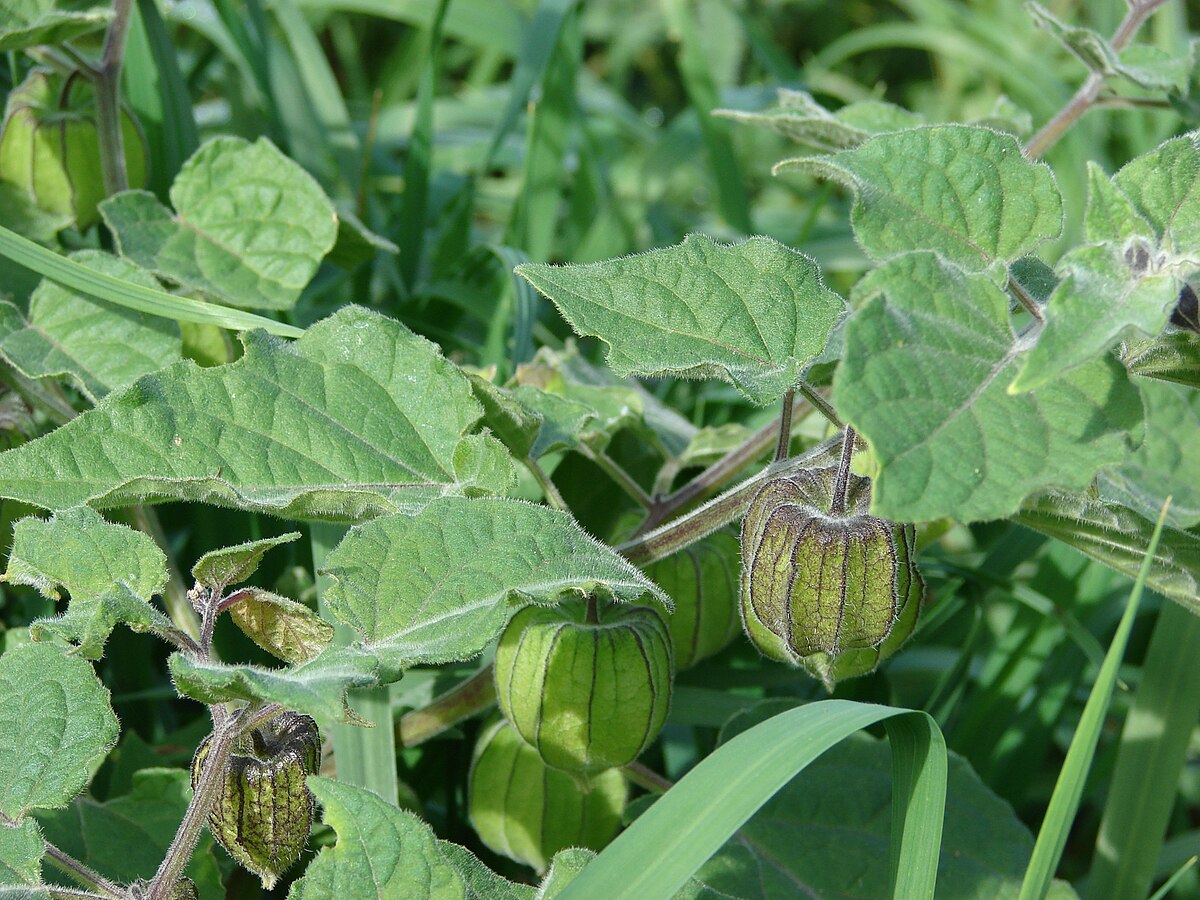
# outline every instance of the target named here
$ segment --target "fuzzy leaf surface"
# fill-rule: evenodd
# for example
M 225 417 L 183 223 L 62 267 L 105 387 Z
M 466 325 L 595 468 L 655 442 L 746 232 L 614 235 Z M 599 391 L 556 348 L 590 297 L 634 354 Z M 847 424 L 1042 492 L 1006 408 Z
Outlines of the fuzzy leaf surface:
M 1132 374 L 1183 385 L 1192 388 L 1200 388 L 1200 334 L 1188 331 L 1166 333 L 1151 341 L 1134 342 L 1129 344 L 1122 360 Z
M 1149 223 L 1158 242 L 1158 250 L 1175 258 L 1194 258 L 1200 245 L 1200 133 L 1194 132 L 1165 142 L 1157 148 L 1129 162 L 1113 176 L 1113 184 L 1128 197 L 1139 214 Z
M 266 553 L 272 549 L 301 538 L 300 532 L 290 532 L 285 534 L 244 543 L 207 552 L 193 565 L 192 574 L 196 581 L 212 590 L 219 591 L 230 585 L 238 584 L 250 578 L 257 569 Z
M 1180 528 L 1191 528 L 1200 523 L 1200 391 L 1180 386 L 1150 381 L 1139 384 L 1148 422 L 1144 439 L 1123 465 L 1108 476 L 1120 499 L 1149 517 L 1156 517 L 1166 498 L 1173 497 L 1167 521 Z
M 303 877 L 292 885 L 288 900 L 325 900 L 332 897 L 425 898 L 429 900 L 467 900 L 469 895 L 463 879 L 440 850 L 439 842 L 428 825 L 412 814 L 399 809 L 367 790 L 317 776 L 310 776 L 307 783 L 323 809 L 322 820 L 337 832 L 337 844 L 321 850 L 308 866 Z
M 0 5 L 0 19 L 4 23 L 0 30 L 0 52 L 13 51 L 40 45 L 55 45 L 104 28 L 112 18 L 112 10 L 99 7 L 89 10 L 58 10 L 53 0 L 1 0 Z
M 982 271 L 998 261 L 1012 261 L 1059 234 L 1062 224 L 1062 200 L 1048 166 L 1025 159 L 1014 136 L 978 126 L 938 125 L 878 135 L 855 148 L 829 156 L 787 160 L 775 167 L 777 172 L 795 168 L 841 182 L 856 194 L 851 219 L 856 238 L 868 255 L 881 260 L 914 250 L 931 250 L 969 271 Z
M 130 792 L 101 803 L 89 796 L 78 797 L 67 809 L 37 814 L 47 840 L 111 879 L 125 883 L 153 876 L 182 820 L 191 795 L 189 775 L 184 769 L 149 768 L 134 772 Z M 184 874 L 195 882 L 202 900 L 222 900 L 225 896 L 221 873 L 217 865 L 213 841 L 206 831 Z
M 368 686 L 377 683 L 377 665 L 372 655 L 353 647 L 327 648 L 304 665 L 273 669 L 247 664 L 231 664 L 201 661 L 181 653 L 173 653 L 167 662 L 177 690 L 184 695 L 204 703 L 252 700 L 278 704 L 319 719 L 362 723 L 346 705 L 346 691 L 351 688 Z
M 1047 492 L 1029 499 L 1014 517 L 1014 521 L 1068 544 L 1100 562 L 1132 578 L 1137 576 L 1154 530 L 1155 521 L 1113 500 L 1092 498 L 1084 495 Z M 1200 615 L 1200 536 L 1168 525 L 1163 530 L 1146 582 L 1147 586 Z
M 219 137 L 204 144 L 183 166 L 169 190 L 174 214 L 147 191 L 128 191 L 114 196 L 101 205 L 101 213 L 115 235 L 120 254 L 166 278 L 230 304 L 247 308 L 290 309 L 336 242 L 339 221 L 332 203 L 312 176 L 263 137 L 252 144 L 237 137 Z
M 90 660 L 100 658 L 112 629 L 122 622 L 137 630 L 173 631 L 172 623 L 150 604 L 151 598 L 162 591 L 167 581 L 166 557 L 149 536 L 122 525 L 107 522 L 91 508 L 79 507 L 57 513 L 47 520 L 31 517 L 19 520 L 14 528 L 13 544 L 3 581 L 32 586 L 49 599 L 61 600 L 60 587 L 71 595 L 67 611 L 58 618 L 36 620 L 31 627 L 35 637 L 46 631 L 77 643 L 79 653 Z
M 0 812 L 12 819 L 21 819 L 30 809 L 63 807 L 88 784 L 97 767 L 117 741 L 118 723 L 109 703 L 109 696 L 88 662 L 76 656 L 67 656 L 62 647 L 41 643 L 30 643 L 9 648 L 0 658 Z
M 26 819 L 15 824 L 0 823 L 0 888 L 32 886 L 41 884 L 41 862 L 45 852 L 45 842 L 37 822 L 32 819 Z
M 721 245 L 702 235 L 690 235 L 682 244 L 633 256 L 584 265 L 523 264 L 516 270 L 552 301 L 578 334 L 597 336 L 609 346 L 608 363 L 620 375 L 718 377 L 734 385 L 752 401 L 764 405 L 794 386 L 805 366 L 823 351 L 831 330 L 844 311 L 844 300 L 824 286 L 814 261 L 770 239 L 760 236 L 732 245 Z
M 1177 272 L 1147 272 L 1129 264 L 1122 246 L 1113 244 L 1077 247 L 1060 261 L 1059 270 L 1064 276 L 1050 297 L 1045 314 L 1045 326 L 1012 385 L 1013 392 L 1022 392 L 1043 386 L 1064 374 L 1102 355 L 1120 339 L 1133 330 L 1152 337 L 1161 331 L 1177 301 L 1182 282 Z
M 0 354 L 29 378 L 68 377 L 93 403 L 114 389 L 125 387 L 143 375 L 164 367 L 181 358 L 182 342 L 179 325 L 173 321 L 115 305 L 43 280 L 31 295 L 28 319 L 14 304 L 0 301 Z M 83 250 L 70 255 L 71 260 L 149 289 L 159 289 L 158 283 L 147 273 L 128 262 L 94 250 Z
M 230 607 L 230 617 L 238 627 L 260 647 L 288 663 L 303 664 L 316 657 L 334 639 L 334 628 L 304 604 L 252 586 L 237 593 L 245 595 Z
M 1026 496 L 1047 486 L 1082 490 L 1100 467 L 1124 461 L 1127 433 L 1141 421 L 1142 409 L 1137 392 L 1115 360 L 1095 360 L 1035 392 L 1013 396 L 1006 389 L 1020 364 L 1022 347 L 1011 329 L 1006 293 L 986 275 L 966 273 L 924 252 L 892 260 L 867 275 L 858 285 L 863 302 L 847 326 L 845 355 L 834 382 L 836 408 L 868 438 L 881 464 L 871 500 L 876 514 L 898 520 L 921 521 L 947 516 L 967 522 L 1002 517 L 1015 511 Z
M 832 113 L 807 92 L 779 87 L 776 105 L 759 111 L 723 109 L 714 110 L 714 115 L 742 123 L 766 127 L 799 143 L 822 151 L 833 152 L 857 146 L 876 133 L 899 130 L 924 124 L 921 116 L 895 105 L 879 101 L 862 101 L 848 104 Z
M 514 601 L 553 602 L 565 595 L 600 590 L 619 600 L 632 601 L 649 591 L 669 606 L 670 601 L 642 572 L 586 533 L 564 512 L 516 500 L 496 498 L 443 498 L 413 516 L 398 515 L 381 518 L 353 528 L 327 558 L 324 570 L 334 581 L 325 594 L 331 616 L 355 629 L 365 650 L 378 657 L 385 680 L 394 680 L 393 673 L 412 665 L 467 659 L 479 653 L 498 633 L 518 606 Z
M 347 307 L 309 328 L 297 342 L 287 343 L 257 330 L 244 336 L 245 355 L 234 363 L 204 370 L 188 360 L 147 376 L 47 436 L 0 455 L 0 495 L 51 509 L 84 504 L 105 507 L 143 501 L 192 500 L 298 518 L 351 520 L 418 507 L 439 494 L 470 490 L 502 492 L 514 478 L 510 457 L 493 437 L 467 434 L 483 413 L 464 374 L 427 341 L 393 320 L 358 307 Z

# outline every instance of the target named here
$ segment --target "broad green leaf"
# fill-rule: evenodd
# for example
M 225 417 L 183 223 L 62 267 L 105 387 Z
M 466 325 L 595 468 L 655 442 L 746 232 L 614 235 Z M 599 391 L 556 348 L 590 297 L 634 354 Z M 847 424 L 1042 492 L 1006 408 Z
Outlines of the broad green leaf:
M 0 48 L 0 52 L 13 51 L 40 45 L 55 45 L 104 28 L 112 18 L 113 11 L 102 6 L 87 10 L 58 10 L 53 0 L 0 0 Z
M 691 235 L 680 245 L 633 256 L 584 265 L 553 266 L 527 263 L 516 270 L 553 301 L 578 334 L 597 336 L 609 346 L 608 363 L 620 375 L 719 377 L 734 385 L 754 402 L 762 404 L 775 400 L 796 384 L 805 366 L 822 352 L 831 330 L 844 311 L 844 300 L 824 286 L 815 263 L 808 257 L 762 236 L 731 245 L 721 245 L 702 235 Z
M 833 152 L 858 146 L 874 134 L 923 125 L 922 116 L 889 103 L 878 101 L 862 101 L 846 105 L 832 113 L 805 91 L 778 87 L 776 105 L 760 111 L 721 109 L 713 110 L 714 115 L 743 123 L 765 126 L 799 143 L 819 150 Z
M 352 647 L 326 649 L 306 664 L 280 669 L 270 669 L 248 664 L 237 665 L 202 661 L 181 653 L 172 654 L 168 662 L 170 672 L 178 692 L 204 703 L 213 703 L 246 700 L 278 703 L 290 709 L 311 715 L 319 719 L 363 723 L 346 705 L 346 690 L 377 684 L 376 664 L 371 655 Z
M 514 386 L 510 390 L 511 395 L 529 409 L 543 417 L 542 429 L 534 449 L 535 456 L 559 447 L 571 448 L 583 443 L 595 449 L 603 449 L 615 433 L 623 428 L 641 425 L 644 416 L 646 404 L 642 395 L 633 386 L 622 384 L 587 384 L 570 377 L 561 354 L 544 349 L 539 351 L 532 362 L 517 367 Z
M 1019 393 L 1045 386 L 1060 376 L 1102 355 L 1119 340 L 1132 332 L 1152 337 L 1162 331 L 1177 300 L 1182 282 L 1179 273 L 1142 268 L 1128 254 L 1127 248 L 1117 243 L 1079 247 L 1067 254 L 1059 263 L 1059 272 L 1064 276 L 1050 297 L 1045 313 L 1045 326 L 1011 386 L 1012 392 Z
M 1132 374 L 1180 384 L 1192 388 L 1200 388 L 1200 334 L 1188 331 L 1179 331 L 1164 334 L 1153 340 L 1136 342 L 1126 345 L 1123 361 Z
M 1006 293 L 985 275 L 966 273 L 928 253 L 907 255 L 883 264 L 858 283 L 861 304 L 847 325 L 845 354 L 834 381 L 835 406 L 869 441 L 881 466 L 871 499 L 877 515 L 914 522 L 950 516 L 964 522 L 1011 515 L 1028 495 L 1045 487 L 1084 488 L 1100 467 L 1122 462 L 1126 454 L 1127 432 L 1142 421 L 1139 395 L 1115 360 L 1096 360 L 1033 392 L 1015 396 L 1005 390 L 1021 363 L 1022 342 L 1011 331 Z
M 301 537 L 300 532 L 290 532 L 285 534 L 243 543 L 205 553 L 192 567 L 192 576 L 197 582 L 217 593 L 222 592 L 226 587 L 246 581 L 254 574 L 266 553 L 276 547 L 296 540 Z
M 457 870 L 466 890 L 466 895 L 469 900 L 534 900 L 535 890 L 529 885 L 511 882 L 492 871 L 486 866 L 465 847 L 443 840 L 438 840 L 438 848 L 444 860 Z
M 81 658 L 66 655 L 63 648 L 43 643 L 31 643 L 11 647 L 0 658 L 0 812 L 12 819 L 19 819 L 31 809 L 63 807 L 87 785 L 99 764 L 115 744 L 118 736 L 118 722 L 109 704 L 108 692 L 97 679 L 91 665 Z
M 1089 497 L 1081 494 L 1046 493 L 1029 499 L 1012 519 L 1017 522 L 1070 545 L 1096 560 L 1130 577 L 1136 576 L 1154 530 L 1153 521 L 1115 501 Z M 1149 587 L 1200 615 L 1200 535 L 1168 526 L 1164 527 L 1146 582 Z
M 338 230 L 338 218 L 331 202 L 314 179 L 264 137 L 252 144 L 240 138 L 222 137 L 207 142 L 183 165 L 169 192 L 174 214 L 147 191 L 127 191 L 102 202 L 101 213 L 115 236 L 121 254 L 164 277 L 228 303 L 245 308 L 290 309 L 334 245 Z
M 775 172 L 797 169 L 841 182 L 857 195 L 850 219 L 857 239 L 869 255 L 881 260 L 914 250 L 931 250 L 969 271 L 980 271 L 999 261 L 1012 261 L 1062 231 L 1062 200 L 1048 166 L 1025 159 L 1014 136 L 978 126 L 941 125 L 906 130 L 874 137 L 858 147 L 829 156 L 788 160 L 776 166 Z
M 301 518 L 352 520 L 416 507 L 445 492 L 504 491 L 513 479 L 511 458 L 492 437 L 467 434 L 482 413 L 464 374 L 441 356 L 436 347 L 393 320 L 358 307 L 347 307 L 310 328 L 292 345 L 256 331 L 244 336 L 245 355 L 235 363 L 203 370 L 188 360 L 147 376 L 47 436 L 0 455 L 0 495 L 58 509 L 85 503 L 105 507 L 149 500 L 192 500 Z
M 1169 495 L 1172 499 L 1167 521 L 1178 528 L 1190 528 L 1200 523 L 1200 390 L 1151 381 L 1141 383 L 1140 387 L 1147 418 L 1147 427 L 1143 441 L 1120 468 L 1107 474 L 1116 490 L 1116 498 L 1146 515 L 1155 517 Z
M 428 825 L 412 814 L 398 809 L 369 791 L 317 776 L 310 776 L 307 783 L 323 809 L 322 820 L 338 834 L 337 844 L 321 850 L 308 866 L 303 877 L 293 884 L 288 894 L 289 900 L 325 900 L 332 897 L 422 898 L 428 900 L 465 900 L 469 895 L 464 879 L 441 851 L 439 842 Z
M 11 825 L 0 821 L 0 895 L 4 887 L 37 885 L 41 883 L 41 863 L 45 850 L 45 841 L 36 821 L 26 818 L 22 822 Z
M 230 599 L 235 601 L 229 608 L 230 617 L 240 629 L 260 647 L 286 662 L 297 664 L 308 662 L 319 654 L 334 638 L 334 628 L 304 604 L 252 586 L 239 591 Z
M 115 881 L 125 883 L 153 876 L 182 820 L 191 795 L 189 772 L 183 769 L 149 768 L 134 773 L 130 792 L 102 803 L 88 796 L 78 797 L 68 809 L 38 814 L 46 839 L 56 846 Z M 184 874 L 195 882 L 202 900 L 222 900 L 226 896 L 211 837 L 205 832 Z
M 115 305 L 71 290 L 44 279 L 31 296 L 28 320 L 15 305 L 0 301 L 0 355 L 30 379 L 67 376 L 94 402 L 112 390 L 129 385 L 138 378 L 180 359 L 182 346 L 179 325 L 173 321 Z M 148 274 L 128 262 L 95 250 L 84 250 L 70 255 L 74 261 L 144 287 L 157 290 L 159 284 Z
M 1131 200 L 1095 162 L 1088 162 L 1088 198 L 1085 216 L 1085 230 L 1088 241 L 1093 243 L 1122 242 L 1134 237 L 1155 238 L 1155 232 L 1150 224 L 1138 211 Z
M 58 512 L 48 520 L 31 517 L 16 522 L 8 567 L 2 579 L 9 583 L 31 585 L 50 599 L 60 600 L 59 587 L 71 594 L 67 612 L 58 618 L 36 620 L 30 628 L 36 637 L 45 631 L 78 643 L 78 652 L 90 660 L 102 656 L 106 641 L 117 624 L 124 623 L 138 631 L 173 632 L 172 622 L 150 604 L 151 598 L 162 591 L 167 581 L 167 558 L 149 536 L 122 525 L 108 523 L 91 508 L 81 507 Z
M 484 410 L 484 422 L 518 459 L 530 457 L 543 423 L 541 415 L 520 403 L 505 390 L 479 374 L 468 373 L 474 394 Z
M 1195 260 L 1200 242 L 1200 135 L 1193 133 L 1166 141 L 1154 150 L 1131 161 L 1113 176 L 1113 182 L 1131 201 L 1138 212 L 1151 226 L 1159 242 L 1158 249 L 1170 257 Z
M 786 896 L 838 897 L 865 900 L 888 896 L 889 866 L 885 849 L 890 838 L 891 754 L 886 742 L 858 733 L 839 744 L 836 750 L 819 757 L 772 798 L 738 832 L 695 876 L 714 890 L 754 900 Z M 948 760 L 947 804 L 937 878 L 937 898 L 983 900 L 1015 898 L 1034 840 L 1010 806 L 987 788 L 963 757 L 950 753 Z M 725 740 L 763 718 L 764 711 L 779 712 L 779 702 L 769 701 L 734 718 L 722 733 Z
M 553 602 L 567 594 L 600 590 L 619 600 L 632 601 L 648 591 L 669 606 L 670 602 L 638 569 L 580 529 L 567 513 L 518 500 L 445 498 L 432 503 L 415 516 L 389 516 L 355 527 L 327 557 L 323 571 L 335 580 L 325 595 L 331 616 L 355 629 L 366 651 L 379 658 L 385 680 L 395 680 L 392 674 L 412 665 L 466 659 L 478 654 L 499 632 L 517 607 L 516 602 Z

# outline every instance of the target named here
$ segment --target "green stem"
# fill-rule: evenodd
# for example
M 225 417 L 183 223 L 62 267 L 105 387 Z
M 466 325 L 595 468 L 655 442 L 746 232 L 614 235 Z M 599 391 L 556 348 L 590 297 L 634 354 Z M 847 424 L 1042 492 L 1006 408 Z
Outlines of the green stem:
M 636 502 L 645 509 L 653 509 L 654 501 L 629 473 L 614 460 L 602 451 L 593 450 L 585 444 L 581 444 L 578 449 L 585 456 L 596 464 Z
M 817 390 L 803 381 L 800 381 L 795 389 L 810 403 L 832 424 L 839 429 L 845 428 L 844 424 L 832 406 Z
M 674 513 L 711 492 L 725 485 L 744 468 L 756 460 L 778 441 L 780 430 L 780 418 L 776 418 L 761 428 L 738 446 L 673 493 L 655 499 L 654 504 L 645 520 L 636 531 L 634 537 L 647 533 L 671 517 Z M 808 402 L 806 398 L 793 401 L 792 415 L 794 420 L 802 404 Z
M 787 458 L 789 452 L 791 440 L 791 430 L 795 393 L 795 389 L 789 389 L 784 395 L 778 429 L 778 439 L 774 459 L 777 462 Z
M 833 491 L 833 496 L 830 514 L 836 517 L 843 515 L 846 509 L 851 472 L 851 467 L 855 449 L 856 435 L 852 427 L 847 426 L 844 432 L 838 471 Z
M 496 701 L 493 666 L 488 665 L 423 708 L 412 711 L 402 716 L 396 726 L 396 741 L 399 746 L 408 747 L 416 746 L 440 734 L 493 705 Z
M 536 460 L 527 457 L 523 462 L 540 486 L 549 505 L 560 510 L 569 511 L 569 508 L 561 494 L 551 479 Z
M 1009 291 L 1023 308 L 1039 323 L 1044 323 L 1044 315 L 1039 304 L 1025 289 L 1020 283 L 1010 276 L 1007 285 Z
M 843 438 L 840 433 L 802 455 L 775 463 L 700 507 L 648 533 L 635 537 L 615 548 L 631 562 L 643 565 L 665 557 L 701 539 L 742 516 L 756 493 L 768 481 L 816 465 L 841 447 Z
M 128 188 L 120 114 L 120 80 L 126 43 L 132 14 L 133 0 L 113 0 L 114 15 L 106 33 L 100 65 L 94 80 L 96 96 L 97 132 L 105 193 L 109 197 Z
M 169 549 L 170 545 L 157 513 L 152 507 L 140 505 L 133 508 L 134 521 L 138 529 L 151 537 L 167 559 L 168 581 L 163 593 L 163 603 L 172 622 L 192 640 L 201 639 L 201 621 L 187 596 L 188 590 L 183 574 Z
M 46 856 L 55 867 L 100 896 L 117 900 L 126 896 L 120 886 L 108 880 L 85 864 L 46 841 L 45 848 Z M 16 823 L 4 815 L 4 821 L 8 824 Z
M 636 761 L 620 769 L 621 773 L 628 780 L 654 794 L 664 794 L 674 786 L 673 782 L 639 762 Z
M 1058 113 L 1029 140 L 1024 151 L 1027 158 L 1038 159 L 1051 147 L 1097 102 L 1106 79 L 1101 73 L 1092 72 L 1077 91 Z M 1130 41 L 1151 14 L 1167 0 L 1131 0 L 1127 13 L 1109 41 L 1114 50 L 1119 51 Z

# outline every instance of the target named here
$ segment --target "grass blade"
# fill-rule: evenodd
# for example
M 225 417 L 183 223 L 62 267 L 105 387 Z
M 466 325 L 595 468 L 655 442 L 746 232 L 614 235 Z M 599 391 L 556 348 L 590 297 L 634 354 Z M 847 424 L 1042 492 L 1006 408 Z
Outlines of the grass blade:
M 933 897 L 940 847 L 947 772 L 945 743 L 934 721 L 924 713 L 840 700 L 827 700 L 786 711 L 738 735 L 698 764 L 584 869 L 560 896 L 564 898 L 636 897 L 640 900 L 667 900 L 746 821 L 799 771 L 850 734 L 881 721 L 887 725 L 893 753 L 892 856 L 893 896 L 913 899 Z
M 17 263 L 59 284 L 115 304 L 165 318 L 202 324 L 210 324 L 233 330 L 249 330 L 259 327 L 277 336 L 298 337 L 304 333 L 302 329 L 248 312 L 180 296 L 131 284 L 112 276 L 86 267 L 37 244 L 0 225 L 0 254 Z
M 1168 499 L 1161 512 L 1142 565 L 1113 638 L 1074 735 L 1040 829 L 1019 895 L 1019 900 L 1040 900 L 1047 895 L 1080 803 L 1105 717 L 1117 679 L 1118 668 L 1123 657 L 1143 590 L 1162 530 L 1170 503 Z
M 1170 816 L 1179 788 L 1179 778 L 1187 757 L 1189 739 L 1200 715 L 1200 667 L 1183 662 L 1200 658 L 1200 617 L 1169 601 L 1163 605 L 1147 652 L 1142 677 L 1124 726 L 1089 879 L 1088 896 L 1108 900 L 1145 897 L 1149 891 Z

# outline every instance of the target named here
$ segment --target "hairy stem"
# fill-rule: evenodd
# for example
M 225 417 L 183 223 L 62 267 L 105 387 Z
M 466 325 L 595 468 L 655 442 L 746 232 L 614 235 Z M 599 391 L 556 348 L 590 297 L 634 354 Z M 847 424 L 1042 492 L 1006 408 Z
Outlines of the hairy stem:
M 774 459 L 777 462 L 787 458 L 791 441 L 791 430 L 795 393 L 795 389 L 790 389 L 784 393 L 782 401 L 782 408 L 779 420 L 778 433 L 778 439 Z
M 621 773 L 631 782 L 655 794 L 664 794 L 674 786 L 673 782 L 639 762 L 636 761 L 620 769 Z
M 796 390 L 819 412 L 833 425 L 839 429 L 843 428 L 844 424 L 830 403 L 814 388 L 802 380 L 797 386 Z
M 527 457 L 523 462 L 541 488 L 548 504 L 557 509 L 569 512 L 569 508 L 558 489 L 549 476 L 536 460 Z
M 768 481 L 814 465 L 841 447 L 843 438 L 840 433 L 802 455 L 771 464 L 760 472 L 700 507 L 652 531 L 635 537 L 617 547 L 618 551 L 634 564 L 643 565 L 665 557 L 701 539 L 742 516 L 756 493 Z
M 1025 289 L 1020 283 L 1010 276 L 1007 285 L 1009 291 L 1023 308 L 1039 323 L 1044 323 L 1044 314 L 1039 304 Z
M 833 491 L 832 506 L 830 512 L 832 516 L 840 516 L 845 513 L 851 473 L 851 466 L 855 448 L 856 436 L 854 429 L 848 425 L 844 432 L 838 471 Z
M 113 0 L 114 16 L 106 33 L 100 65 L 94 79 L 96 96 L 97 132 L 105 193 L 109 197 L 128 188 L 120 113 L 120 80 L 126 43 L 132 12 L 133 0 Z
M 647 517 L 634 534 L 635 538 L 650 531 L 671 517 L 674 513 L 711 492 L 724 486 L 744 468 L 765 453 L 778 439 L 781 419 L 777 418 L 761 428 L 742 443 L 677 490 L 665 496 L 656 498 Z M 793 400 L 792 414 L 794 419 L 806 399 Z
M 199 640 L 201 636 L 201 621 L 187 597 L 187 589 L 182 572 L 169 550 L 169 543 L 157 513 L 152 507 L 140 505 L 133 508 L 134 521 L 138 529 L 150 536 L 163 553 L 167 560 L 168 580 L 162 599 L 168 615 L 176 626 L 193 640 Z
M 493 705 L 496 701 L 493 667 L 488 665 L 423 708 L 414 710 L 402 716 L 396 726 L 396 741 L 398 746 L 410 747 L 418 745 L 430 739 Z
M 122 898 L 126 895 L 119 886 L 108 880 L 85 864 L 46 841 L 45 848 L 46 855 L 56 867 L 93 891 L 101 895 L 116 898 Z M 0 824 L 14 828 L 19 822 L 0 811 Z
M 1051 147 L 1098 101 L 1106 77 L 1093 71 L 1062 109 L 1033 136 L 1024 149 L 1027 158 L 1038 159 Z M 1131 0 L 1126 15 L 1110 39 L 1111 46 L 1118 51 L 1130 41 L 1151 14 L 1167 0 Z

